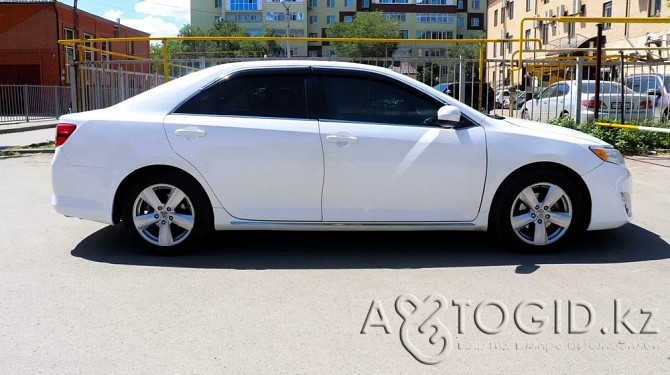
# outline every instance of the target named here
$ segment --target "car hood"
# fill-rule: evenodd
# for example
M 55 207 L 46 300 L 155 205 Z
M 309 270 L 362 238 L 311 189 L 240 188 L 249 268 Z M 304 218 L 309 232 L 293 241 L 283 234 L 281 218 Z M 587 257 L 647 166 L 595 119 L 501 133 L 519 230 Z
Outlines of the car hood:
M 611 146 L 607 143 L 597 138 L 583 132 L 563 127 L 540 122 L 528 120 L 507 117 L 504 121 L 510 124 L 542 133 L 546 136 L 548 132 L 550 134 L 578 139 L 582 143 L 585 141 L 594 145 Z

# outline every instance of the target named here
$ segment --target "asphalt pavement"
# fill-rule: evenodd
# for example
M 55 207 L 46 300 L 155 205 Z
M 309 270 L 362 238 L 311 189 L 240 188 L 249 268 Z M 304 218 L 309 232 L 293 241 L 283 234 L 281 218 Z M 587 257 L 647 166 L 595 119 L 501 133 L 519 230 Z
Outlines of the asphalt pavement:
M 56 373 L 61 374 L 181 374 L 185 373 L 318 374 L 526 373 L 659 374 L 670 371 L 670 226 L 667 221 L 670 210 L 670 157 L 627 159 L 634 178 L 634 222 L 620 229 L 592 233 L 568 251 L 538 256 L 508 251 L 486 234 L 462 232 L 219 232 L 211 236 L 200 252 L 181 257 L 163 257 L 145 254 L 133 244 L 120 226 L 109 226 L 58 215 L 50 206 L 49 155 L 1 159 L 0 207 L 4 218 L 0 233 L 0 372 L 10 374 Z M 437 329 L 433 346 L 428 337 Z M 423 335 L 417 327 L 427 321 Z

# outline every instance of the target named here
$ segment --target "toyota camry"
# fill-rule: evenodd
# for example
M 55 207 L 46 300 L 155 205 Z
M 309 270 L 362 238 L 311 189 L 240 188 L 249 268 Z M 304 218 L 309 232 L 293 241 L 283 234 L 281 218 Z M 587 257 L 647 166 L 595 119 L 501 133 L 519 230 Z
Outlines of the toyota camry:
M 620 153 L 607 143 L 580 132 L 537 122 L 482 114 L 447 95 L 413 79 L 381 67 L 324 61 L 259 61 L 219 65 L 176 79 L 108 108 L 62 116 L 57 127 L 56 150 L 52 163 L 53 207 L 62 214 L 110 224 L 122 222 L 146 247 L 166 253 L 191 250 L 211 230 L 491 230 L 512 247 L 543 250 L 563 246 L 584 231 L 617 228 L 631 219 L 631 176 Z

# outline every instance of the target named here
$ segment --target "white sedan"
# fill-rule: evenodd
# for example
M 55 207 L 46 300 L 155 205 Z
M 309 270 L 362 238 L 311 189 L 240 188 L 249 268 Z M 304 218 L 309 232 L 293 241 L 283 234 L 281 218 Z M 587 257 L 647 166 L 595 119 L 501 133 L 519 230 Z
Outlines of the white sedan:
M 557 247 L 584 231 L 614 228 L 627 224 L 631 216 L 631 178 L 620 153 L 601 140 L 573 130 L 524 120 L 487 116 L 415 80 L 384 68 L 346 63 L 310 61 L 261 61 L 218 65 L 172 81 L 106 109 L 62 116 L 57 129 L 57 146 L 52 165 L 53 205 L 60 214 L 112 224 L 122 221 L 138 240 L 151 249 L 166 252 L 192 250 L 208 231 L 246 229 L 309 230 L 493 230 L 511 246 L 538 249 Z

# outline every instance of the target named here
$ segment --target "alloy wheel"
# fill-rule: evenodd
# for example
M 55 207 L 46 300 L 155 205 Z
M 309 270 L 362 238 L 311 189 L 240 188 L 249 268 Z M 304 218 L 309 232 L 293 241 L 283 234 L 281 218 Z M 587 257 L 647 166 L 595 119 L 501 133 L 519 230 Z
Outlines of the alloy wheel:
M 566 234 L 573 217 L 573 207 L 569 197 L 562 188 L 555 184 L 544 182 L 529 185 L 519 193 L 513 202 L 510 214 L 510 221 L 515 234 L 523 241 L 528 244 L 538 246 L 545 246 L 557 241 Z
M 174 246 L 184 241 L 189 235 L 193 229 L 195 217 L 194 209 L 190 199 L 183 191 L 173 185 L 165 184 L 155 184 L 141 191 L 134 201 L 132 215 L 134 227 L 142 237 L 151 244 L 159 246 Z

